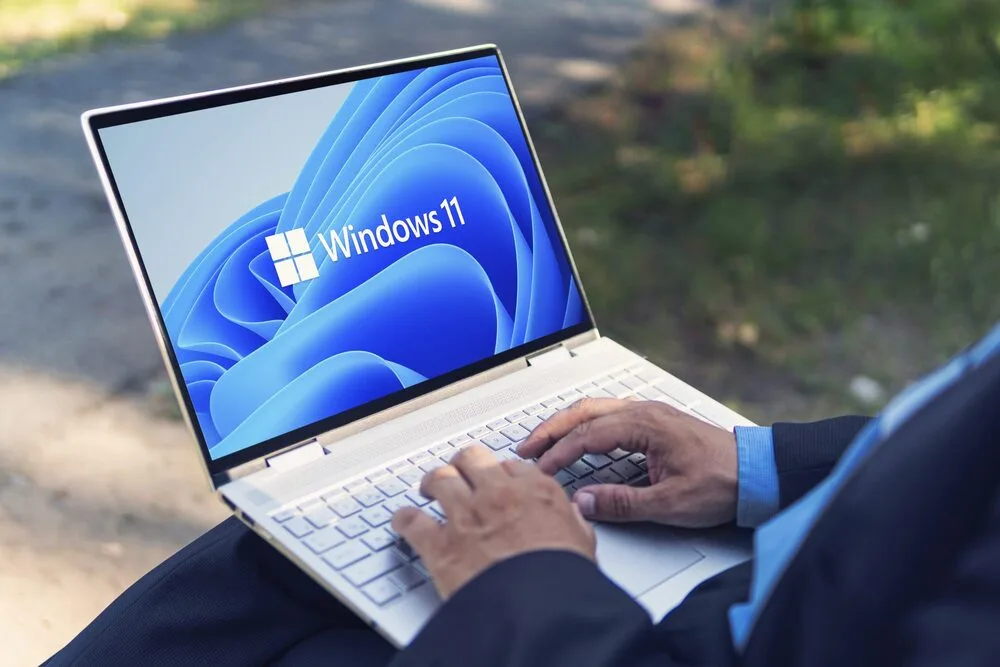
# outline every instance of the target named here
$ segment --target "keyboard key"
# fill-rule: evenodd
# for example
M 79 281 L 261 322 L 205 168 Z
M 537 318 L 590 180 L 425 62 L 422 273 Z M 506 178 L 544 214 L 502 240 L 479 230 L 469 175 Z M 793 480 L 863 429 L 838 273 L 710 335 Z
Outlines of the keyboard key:
M 554 478 L 558 483 L 564 487 L 574 482 L 576 478 L 571 474 L 565 470 L 560 470 L 555 473 Z
M 314 554 L 321 554 L 344 543 L 345 539 L 341 532 L 337 530 L 335 526 L 329 526 L 306 537 L 302 541 Z
M 655 387 L 677 401 L 688 406 L 693 406 L 700 402 L 703 398 L 700 393 L 691 387 L 675 379 L 664 377 L 652 383 Z
M 301 538 L 313 532 L 313 528 L 303 516 L 297 516 L 290 519 L 283 524 L 286 530 L 292 534 L 295 538 Z
M 367 523 L 362 520 L 359 516 L 353 516 L 343 520 L 336 524 L 336 528 L 348 538 L 354 538 L 368 531 L 369 527 Z
M 376 604 L 381 606 L 386 604 L 401 595 L 399 588 L 394 584 L 386 579 L 380 579 L 367 585 L 361 589 L 366 596 Z
M 532 431 L 539 426 L 543 421 L 536 416 L 530 416 L 518 423 L 523 428 L 528 430 L 529 432 Z
M 321 498 L 313 498 L 300 504 L 298 509 L 304 514 L 312 511 L 321 507 L 324 503 Z
M 353 494 L 354 499 L 365 507 L 371 507 L 381 502 L 385 497 L 381 492 L 376 489 L 371 487 L 367 487 Z
M 377 483 L 386 478 L 390 476 L 390 472 L 387 470 L 382 470 L 374 472 L 366 477 L 367 480 L 372 483 Z
M 418 556 L 416 552 L 409 543 L 404 540 L 397 538 L 395 545 L 395 548 L 400 555 L 407 561 L 412 561 L 418 558 Z
M 361 510 L 362 508 L 360 504 L 356 502 L 352 497 L 342 496 L 330 502 L 330 508 L 340 516 L 340 517 L 345 518 Z
M 495 451 L 505 448 L 511 444 L 511 440 L 501 433 L 490 433 L 482 438 L 481 442 L 486 445 L 491 449 Z
M 385 574 L 406 564 L 405 560 L 396 551 L 386 550 L 375 554 L 345 569 L 342 574 L 355 586 L 362 586 Z
M 645 465 L 646 458 L 645 454 L 641 453 L 634 453 L 629 456 L 627 460 L 637 466 Z
M 625 480 L 610 468 L 605 468 L 594 473 L 592 476 L 597 482 L 604 484 L 620 484 Z
M 605 391 L 611 394 L 615 397 L 622 397 L 631 393 L 631 390 L 623 384 L 619 382 L 612 382 L 604 387 Z
M 574 462 L 564 469 L 568 471 L 578 478 L 582 478 L 585 477 L 593 472 L 592 468 L 579 460 Z
M 340 570 L 369 556 L 370 552 L 368 548 L 359 541 L 353 541 L 337 547 L 323 555 L 323 560 L 336 569 Z
M 662 379 L 662 373 L 657 369 L 651 367 L 646 367 L 634 373 L 637 376 L 647 383 L 652 383 L 655 381 Z
M 406 498 L 411 501 L 414 505 L 418 507 L 422 507 L 430 501 L 418 492 L 420 491 L 412 490 L 406 493 Z
M 607 454 L 609 457 L 615 461 L 618 461 L 629 456 L 631 454 L 625 450 L 620 448 L 616 448 Z
M 572 403 L 577 401 L 584 397 L 584 394 L 576 390 L 571 390 L 571 391 L 560 394 L 559 397 L 563 402 Z
M 572 486 L 577 489 L 581 489 L 587 486 L 599 483 L 594 477 L 594 475 L 591 475 L 577 480 Z
M 620 460 L 610 466 L 610 470 L 612 470 L 623 478 L 628 481 L 638 478 L 643 474 L 642 470 L 627 460 Z
M 464 447 L 462 448 L 455 448 L 445 453 L 441 456 L 441 460 L 449 464 L 453 458 L 458 455 L 458 454 Z
M 629 376 L 621 379 L 621 383 L 630 389 L 635 390 L 645 385 L 645 382 L 638 378 L 633 376 Z
M 381 506 L 376 506 L 361 512 L 359 516 L 372 527 L 377 527 L 389 522 L 393 515 Z
M 424 451 L 413 456 L 411 456 L 409 460 L 413 465 L 418 466 L 429 461 L 434 458 L 428 453 Z
M 531 432 L 519 425 L 515 424 L 501 430 L 502 434 L 514 442 L 519 442 L 529 436 Z
M 541 402 L 542 406 L 546 408 L 553 408 L 560 405 L 564 402 L 560 397 L 556 396 L 544 400 Z
M 546 408 L 540 404 L 534 404 L 524 409 L 524 412 L 530 415 L 536 415 L 541 412 Z
M 595 391 L 588 393 L 588 396 L 595 398 L 615 398 L 612 394 L 608 392 L 603 389 L 597 388 Z
M 417 484 L 422 480 L 424 473 L 417 468 L 412 467 L 401 471 L 398 474 L 398 478 L 406 484 L 410 486 Z
M 597 454 L 590 453 L 582 455 L 581 459 L 591 467 L 596 469 L 600 469 L 609 465 L 613 462 L 609 457 L 602 454 Z
M 610 374 L 610 377 L 614 380 L 621 380 L 629 376 L 630 374 L 627 370 L 620 370 Z
M 462 434 L 448 441 L 451 446 L 457 446 L 462 444 L 471 440 L 470 436 L 467 434 Z
M 396 474 L 403 470 L 408 469 L 411 465 L 407 459 L 402 461 L 389 466 L 388 465 L 388 469 L 392 474 Z
M 359 479 L 349 483 L 343 487 L 345 491 L 352 494 L 359 489 L 369 486 L 365 479 Z
M 439 459 L 435 458 L 419 466 L 420 470 L 426 473 L 446 465 L 444 462 Z
M 336 519 L 336 515 L 325 505 L 321 505 L 317 508 L 304 515 L 305 519 L 316 528 L 322 528 Z
M 413 504 L 404 496 L 398 496 L 385 501 L 382 505 L 387 511 L 393 514 L 404 507 L 413 506 Z
M 272 515 L 272 519 L 280 523 L 286 521 L 291 518 L 297 514 L 297 508 L 287 508 L 276 513 Z
M 423 584 L 426 580 L 422 574 L 417 569 L 410 565 L 404 565 L 404 566 L 390 573 L 386 578 L 402 591 L 407 592 Z
M 419 572 L 428 580 L 432 578 L 430 574 L 427 570 L 422 561 L 418 559 L 412 563 L 412 566 Z
M 650 387 L 646 387 L 638 392 L 638 395 L 642 398 L 646 400 L 655 401 L 659 400 L 666 395 L 657 389 Z
M 435 456 L 439 456 L 453 449 L 452 445 L 448 443 L 439 443 L 428 450 L 430 454 Z
M 477 439 L 481 437 L 490 433 L 490 429 L 486 426 L 482 426 L 472 430 L 468 432 L 468 436 L 473 439 Z
M 506 421 L 511 423 L 515 423 L 519 422 L 527 416 L 524 411 L 518 411 L 505 417 Z
M 486 425 L 489 429 L 494 431 L 502 429 L 508 426 L 509 424 L 505 418 L 500 418 L 502 419 L 495 420 Z
M 390 498 L 403 493 L 407 490 L 408 486 L 395 478 L 389 478 L 376 484 L 377 489 Z
M 544 421 L 550 418 L 556 414 L 557 410 L 549 408 L 537 414 L 538 418 Z
M 718 426 L 720 425 L 712 418 L 706 415 L 704 411 L 700 409 L 692 407 L 690 411 L 693 415 L 708 423 Z
M 383 528 L 371 531 L 362 538 L 362 542 L 373 551 L 379 551 L 393 545 L 397 540 Z
M 507 448 L 497 452 L 497 457 L 501 460 L 522 460 L 520 456 L 514 450 L 514 448 Z

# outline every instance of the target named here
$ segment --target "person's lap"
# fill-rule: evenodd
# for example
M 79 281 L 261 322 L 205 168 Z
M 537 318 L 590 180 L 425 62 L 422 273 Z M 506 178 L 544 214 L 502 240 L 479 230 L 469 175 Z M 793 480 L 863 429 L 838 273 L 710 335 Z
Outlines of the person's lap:
M 386 665 L 396 650 L 268 544 L 232 518 L 209 531 L 143 577 L 112 604 L 46 665 L 192 665 L 317 664 L 320 656 L 329 664 L 358 665 Z
M 60 652 L 47 661 L 46 666 L 126 664 L 162 665 L 302 665 L 323 664 L 361 666 L 387 664 L 397 652 L 392 646 L 270 546 L 234 519 L 228 519 L 148 573 L 116 600 Z M 725 611 L 733 602 L 745 599 L 750 568 L 741 566 L 705 583 L 657 628 L 671 654 L 689 664 L 723 664 L 723 654 L 731 654 Z

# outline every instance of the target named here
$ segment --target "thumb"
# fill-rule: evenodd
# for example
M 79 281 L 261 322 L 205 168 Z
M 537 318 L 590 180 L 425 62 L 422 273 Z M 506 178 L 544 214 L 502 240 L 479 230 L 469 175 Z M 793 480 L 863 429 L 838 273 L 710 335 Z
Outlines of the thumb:
M 651 487 L 637 487 L 615 484 L 590 485 L 576 492 L 573 501 L 585 518 L 592 520 L 616 522 L 649 520 L 652 513 L 652 500 Z

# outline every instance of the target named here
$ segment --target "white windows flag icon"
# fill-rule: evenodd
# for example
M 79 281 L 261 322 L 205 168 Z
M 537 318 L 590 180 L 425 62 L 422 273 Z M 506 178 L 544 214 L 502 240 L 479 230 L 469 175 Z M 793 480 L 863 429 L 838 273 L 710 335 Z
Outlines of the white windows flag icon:
M 319 277 L 318 269 L 307 240 L 304 229 L 296 228 L 287 232 L 274 234 L 265 238 L 268 249 L 275 266 L 280 285 L 286 287 Z

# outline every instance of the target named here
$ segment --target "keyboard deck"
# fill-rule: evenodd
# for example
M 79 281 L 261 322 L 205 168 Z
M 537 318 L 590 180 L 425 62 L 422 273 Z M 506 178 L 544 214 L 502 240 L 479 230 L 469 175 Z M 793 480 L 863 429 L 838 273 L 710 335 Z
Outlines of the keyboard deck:
M 422 496 L 418 489 L 424 474 L 449 462 L 462 448 L 479 442 L 492 450 L 499 459 L 520 459 L 514 449 L 541 423 L 583 397 L 634 398 L 664 402 L 711 423 L 709 418 L 698 412 L 697 393 L 670 396 L 665 390 L 667 376 L 649 364 L 639 363 L 579 385 L 440 442 L 425 450 L 319 494 L 314 494 L 272 514 L 271 518 L 377 605 L 387 605 L 430 580 L 415 552 L 389 526 L 394 511 L 406 506 L 418 507 L 440 522 L 446 519 L 441 505 Z M 646 480 L 646 457 L 617 449 L 606 455 L 590 453 L 553 475 L 569 494 L 588 485 L 614 483 L 643 484 Z

